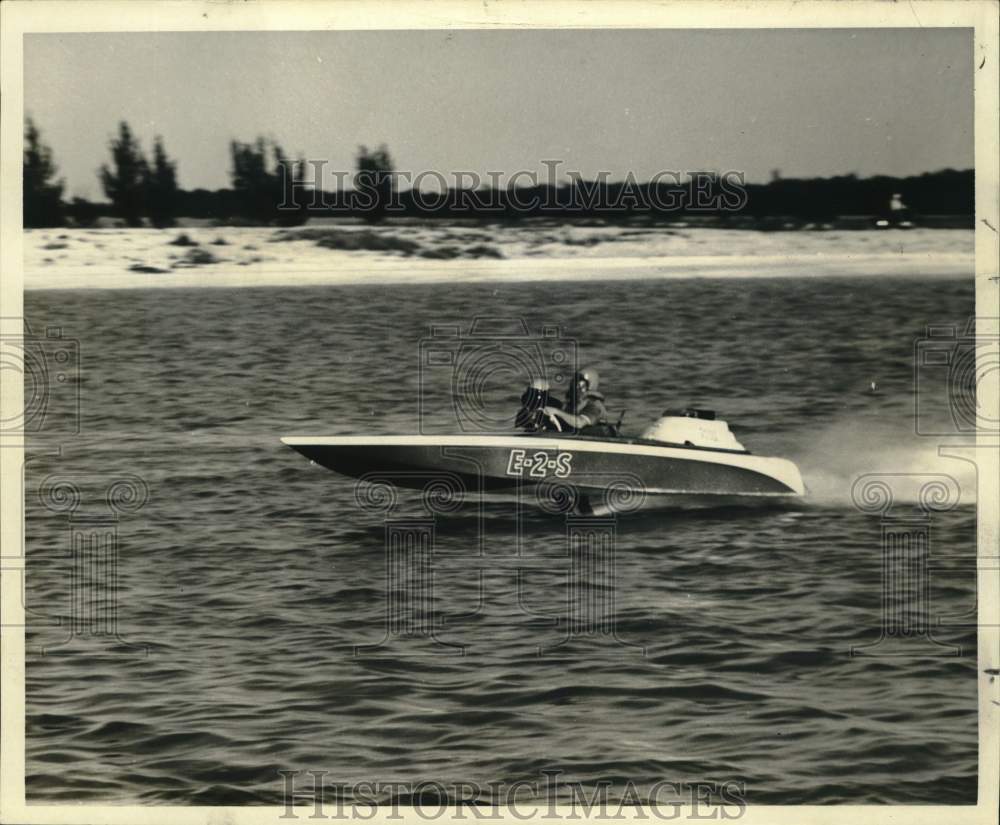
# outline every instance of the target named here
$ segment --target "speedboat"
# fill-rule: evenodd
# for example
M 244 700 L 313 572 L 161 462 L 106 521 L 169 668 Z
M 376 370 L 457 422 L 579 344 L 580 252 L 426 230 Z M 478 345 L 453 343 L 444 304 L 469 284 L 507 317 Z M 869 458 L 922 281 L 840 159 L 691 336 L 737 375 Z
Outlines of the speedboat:
M 424 488 L 438 475 L 471 492 L 487 493 L 534 490 L 543 508 L 555 500 L 583 513 L 624 512 L 650 506 L 727 506 L 733 504 L 773 504 L 804 495 L 802 476 L 794 463 L 782 458 L 753 455 L 736 439 L 725 421 L 716 420 L 712 411 L 686 410 L 665 414 L 639 436 L 572 434 L 548 431 L 501 434 L 331 436 L 285 436 L 280 441 L 316 463 L 345 476 L 389 483 L 397 487 Z

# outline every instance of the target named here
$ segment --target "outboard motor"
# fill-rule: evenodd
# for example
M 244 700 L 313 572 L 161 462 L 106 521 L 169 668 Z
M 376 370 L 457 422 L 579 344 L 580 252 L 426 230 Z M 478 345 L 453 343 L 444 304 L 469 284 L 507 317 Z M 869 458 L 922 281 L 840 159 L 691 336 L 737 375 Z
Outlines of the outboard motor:
M 715 419 L 715 411 L 690 409 L 679 411 L 668 410 L 642 433 L 641 438 L 664 443 L 703 448 L 739 452 L 746 452 L 745 448 L 734 436 L 725 421 Z

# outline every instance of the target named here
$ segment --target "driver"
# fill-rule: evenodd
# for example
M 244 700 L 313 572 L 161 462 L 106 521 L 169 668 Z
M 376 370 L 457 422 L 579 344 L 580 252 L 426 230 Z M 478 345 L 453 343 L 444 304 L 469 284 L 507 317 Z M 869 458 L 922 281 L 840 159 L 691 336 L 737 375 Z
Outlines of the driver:
M 586 428 L 594 427 L 603 430 L 608 424 L 607 414 L 603 394 L 599 392 L 599 374 L 594 367 L 586 367 L 575 374 L 573 381 L 567 391 L 565 408 L 561 409 L 550 405 L 543 408 L 543 413 L 560 425 L 562 431 L 581 432 Z

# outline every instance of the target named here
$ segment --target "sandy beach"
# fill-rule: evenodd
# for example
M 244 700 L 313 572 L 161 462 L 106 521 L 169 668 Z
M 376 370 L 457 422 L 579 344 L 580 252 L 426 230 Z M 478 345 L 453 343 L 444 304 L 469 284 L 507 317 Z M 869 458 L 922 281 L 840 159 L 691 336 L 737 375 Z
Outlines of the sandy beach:
M 971 277 L 973 270 L 973 231 L 958 229 L 763 232 L 672 225 L 668 228 L 524 223 L 512 226 L 435 224 L 335 225 L 318 222 L 301 228 L 196 226 L 170 229 L 41 229 L 25 231 L 25 289 L 295 286 L 330 284 L 610 280 L 692 278 L 891 276 Z

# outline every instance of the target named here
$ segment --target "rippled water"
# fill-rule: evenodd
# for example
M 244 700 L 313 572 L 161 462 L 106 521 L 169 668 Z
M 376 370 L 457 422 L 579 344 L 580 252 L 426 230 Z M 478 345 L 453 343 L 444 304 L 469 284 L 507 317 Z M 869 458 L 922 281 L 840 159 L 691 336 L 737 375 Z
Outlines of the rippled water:
M 27 784 L 29 799 L 219 804 L 281 802 L 281 770 L 326 770 L 330 781 L 538 782 L 544 769 L 589 787 L 606 778 L 619 796 L 630 779 L 641 791 L 657 782 L 744 782 L 749 803 L 975 802 L 977 766 L 974 508 L 967 464 L 935 457 L 935 441 L 913 435 L 914 343 L 930 324 L 963 324 L 975 310 L 971 280 L 876 279 L 685 281 L 601 284 L 426 287 L 28 293 L 25 312 L 35 330 L 55 325 L 80 345 L 80 435 L 52 433 L 32 438 L 28 468 Z M 387 630 L 385 524 L 381 514 L 359 510 L 351 483 L 312 465 L 277 441 L 289 433 L 413 432 L 419 427 L 417 344 L 431 324 L 469 323 L 475 314 L 524 318 L 532 330 L 555 323 L 604 374 L 610 409 L 638 431 L 664 407 L 694 403 L 718 409 L 751 450 L 798 460 L 813 495 L 792 509 L 652 512 L 618 518 L 614 578 L 583 579 L 584 588 L 615 603 L 616 633 L 577 637 L 566 617 L 568 576 L 564 518 L 534 512 L 517 525 L 510 504 L 470 502 L 434 523 L 436 641 L 394 637 L 376 649 Z M 952 473 L 963 485 L 963 504 L 931 519 L 931 605 L 939 644 L 919 638 L 849 652 L 880 638 L 882 580 L 881 519 L 851 505 L 850 486 L 862 473 Z M 69 536 L 90 531 L 88 516 L 118 535 L 118 646 L 99 636 L 69 636 L 68 616 L 74 591 Z M 70 523 L 39 490 L 53 475 L 73 478 L 83 497 Z M 148 486 L 148 502 L 129 501 L 126 486 L 117 524 L 109 527 L 106 491 L 131 473 Z M 948 422 L 943 384 L 925 410 L 936 425 Z

